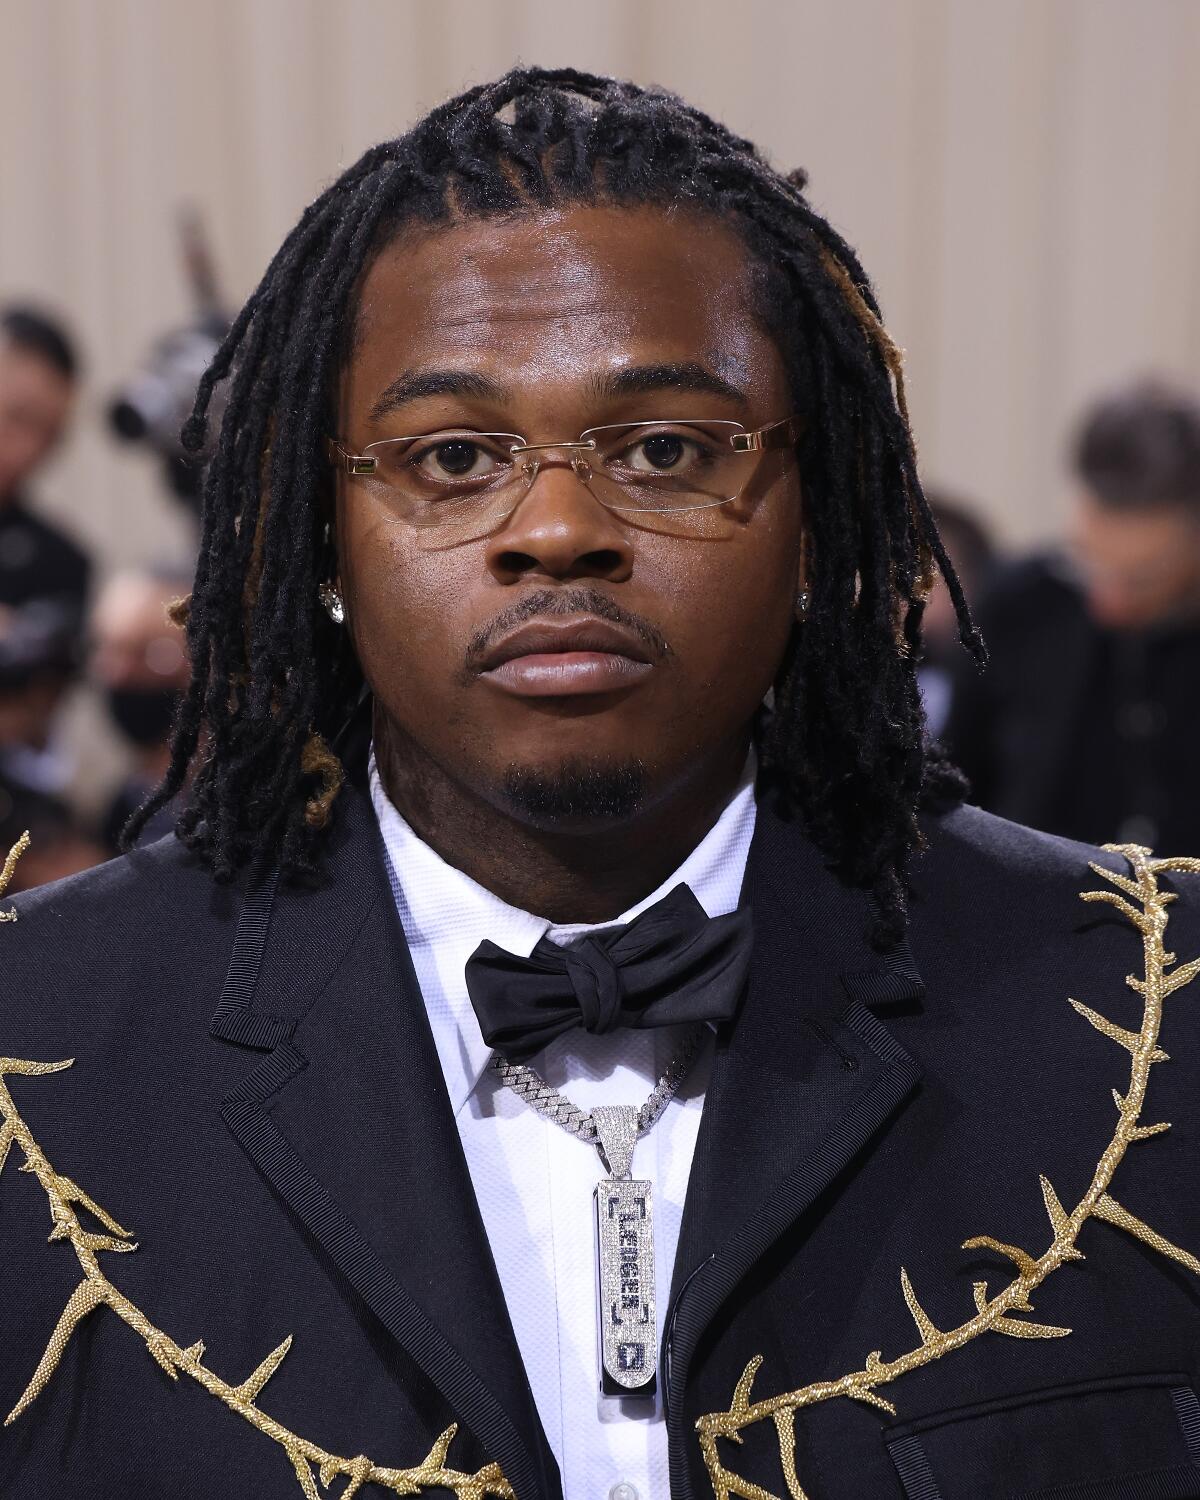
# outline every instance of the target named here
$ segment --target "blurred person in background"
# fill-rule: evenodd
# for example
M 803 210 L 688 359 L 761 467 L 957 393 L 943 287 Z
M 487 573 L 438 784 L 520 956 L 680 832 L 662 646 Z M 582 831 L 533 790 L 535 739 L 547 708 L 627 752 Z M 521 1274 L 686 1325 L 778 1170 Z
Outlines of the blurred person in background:
M 31 836 L 30 846 L 19 862 L 8 890 L 12 893 L 26 891 L 90 868 L 105 861 L 110 853 L 82 823 L 66 800 L 58 796 L 42 793 L 0 777 L 0 846 L 7 850 L 26 832 Z
M 969 778 L 979 805 L 1016 820 L 1087 842 L 1128 841 L 1174 848 L 1200 848 L 1200 795 L 1195 774 L 1195 736 L 1200 720 L 1200 403 L 1190 394 L 1159 382 L 1139 382 L 1100 401 L 1084 415 L 1072 454 L 1076 489 L 1067 548 L 1012 566 L 981 606 L 980 621 L 991 656 L 986 672 L 959 674 L 945 735 L 952 753 Z
M 25 887 L 84 868 L 104 855 L 80 829 L 63 795 L 71 768 L 55 739 L 56 720 L 66 694 L 77 676 L 90 574 L 89 558 L 61 528 L 38 515 L 28 504 L 27 484 L 59 448 L 76 399 L 79 363 L 71 338 L 56 320 L 32 308 L 11 304 L 0 311 L 0 829 L 37 830 L 37 846 L 18 875 L 17 886 Z
M 943 734 L 950 706 L 954 676 L 962 652 L 958 621 L 950 594 L 940 571 L 926 605 L 922 623 L 922 654 L 917 676 L 930 735 L 937 737 Z M 990 580 L 996 559 L 992 538 L 967 501 L 929 486 L 925 491 L 932 512 L 969 604 L 973 605 Z
M 11 306 L 0 312 L 0 603 L 7 613 L 34 603 L 52 601 L 81 623 L 88 591 L 90 564 L 85 552 L 58 527 L 36 515 L 29 507 L 24 487 L 40 466 L 54 454 L 65 432 L 76 394 L 79 359 L 65 330 L 47 316 L 24 307 Z
M 104 698 L 112 720 L 131 750 L 132 761 L 129 773 L 117 788 L 102 819 L 100 831 L 107 853 L 118 853 L 121 828 L 163 778 L 170 761 L 169 740 L 176 707 L 189 678 L 182 628 L 169 618 L 170 606 L 189 591 L 191 581 L 169 572 L 127 572 L 115 575 L 102 589 L 93 614 L 90 668 L 93 682 Z M 149 842 L 171 831 L 178 812 L 174 805 L 160 810 L 141 832 L 141 842 Z
M 35 514 L 26 500 L 26 483 L 56 451 L 66 429 L 76 394 L 79 361 L 67 333 L 51 318 L 25 307 L 11 306 L 0 312 L 0 769 L 8 777 L 41 793 L 61 792 L 68 772 L 50 742 L 55 716 L 77 667 L 90 572 L 88 557 L 60 528 Z

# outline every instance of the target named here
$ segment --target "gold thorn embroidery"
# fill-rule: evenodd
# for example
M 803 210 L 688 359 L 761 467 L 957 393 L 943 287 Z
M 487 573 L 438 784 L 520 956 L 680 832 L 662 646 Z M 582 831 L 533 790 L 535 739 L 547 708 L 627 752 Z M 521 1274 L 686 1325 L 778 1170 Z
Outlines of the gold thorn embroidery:
M 37 1368 L 4 1425 L 9 1425 L 29 1407 L 49 1382 L 77 1325 L 95 1308 L 108 1306 L 145 1341 L 149 1353 L 173 1381 L 184 1372 L 235 1412 L 285 1449 L 306 1498 L 320 1500 L 315 1484 L 314 1468 L 325 1488 L 339 1475 L 348 1477 L 341 1500 L 370 1483 L 404 1496 L 432 1489 L 451 1491 L 459 1500 L 514 1500 L 514 1493 L 496 1464 L 488 1464 L 473 1475 L 448 1467 L 447 1454 L 458 1426 L 452 1425 L 437 1439 L 425 1460 L 415 1467 L 400 1469 L 378 1466 L 364 1456 L 342 1458 L 293 1433 L 258 1407 L 256 1400 L 291 1348 L 290 1334 L 239 1385 L 230 1385 L 201 1362 L 206 1348 L 201 1339 L 184 1348 L 159 1329 L 101 1272 L 98 1257 L 103 1252 L 129 1252 L 136 1249 L 129 1232 L 73 1182 L 55 1171 L 18 1111 L 5 1080 L 8 1075 L 40 1076 L 70 1068 L 74 1059 L 46 1063 L 0 1057 L 0 1169 L 14 1142 L 24 1154 L 22 1169 L 34 1173 L 48 1199 L 53 1227 L 50 1238 L 70 1242 L 85 1276 L 67 1302 Z M 112 1234 L 96 1234 L 85 1229 L 78 1218 L 76 1204 L 95 1216 Z
M 933 1345 L 943 1338 L 942 1334 L 933 1324 L 918 1302 L 906 1271 L 903 1267 L 900 1274 L 902 1289 L 906 1303 L 919 1331 L 923 1345 Z
M 292 1336 L 288 1335 L 237 1388 L 237 1394 L 244 1401 L 253 1403 L 271 1376 L 275 1373 L 292 1344 Z
M 1094 1209 L 1095 1215 L 1127 1231 L 1164 1255 L 1178 1262 L 1200 1275 L 1200 1261 L 1196 1257 L 1176 1246 L 1149 1226 L 1128 1212 L 1105 1192 L 1097 1202 Z
M 1140 1039 L 1139 1034 L 1120 1027 L 1109 1021 L 1089 1007 L 1071 998 L 1068 1003 L 1094 1027 L 1103 1034 L 1126 1048 L 1132 1055 L 1136 1055 Z M 1150 1062 L 1168 1061 L 1168 1054 L 1160 1048 L 1155 1048 L 1150 1057 Z
M 454 1423 L 437 1438 L 425 1460 L 414 1468 L 397 1469 L 378 1466 L 363 1455 L 349 1460 L 330 1453 L 286 1428 L 256 1406 L 257 1397 L 280 1365 L 292 1344 L 291 1334 L 238 1386 L 230 1386 L 201 1363 L 206 1347 L 201 1339 L 183 1349 L 157 1327 L 102 1274 L 97 1257 L 102 1251 L 131 1252 L 137 1248 L 129 1232 L 70 1179 L 55 1171 L 17 1110 L 5 1080 L 8 1075 L 43 1076 L 73 1066 L 74 1058 L 48 1063 L 0 1057 L 0 1173 L 15 1142 L 25 1156 L 19 1170 L 34 1173 L 47 1196 L 53 1226 L 48 1240 L 69 1240 L 85 1275 L 69 1298 L 34 1373 L 4 1425 L 14 1422 L 47 1386 L 77 1325 L 94 1309 L 106 1304 L 144 1340 L 151 1355 L 173 1381 L 183 1371 L 285 1450 L 307 1500 L 320 1500 L 313 1476 L 314 1465 L 325 1489 L 341 1474 L 348 1478 L 339 1500 L 347 1500 L 369 1483 L 404 1496 L 430 1489 L 452 1492 L 458 1500 L 516 1500 L 498 1465 L 489 1463 L 472 1475 L 448 1467 L 448 1452 L 458 1426 Z M 31 841 L 25 832 L 0 868 L 0 896 L 7 889 L 17 862 Z M 104 1235 L 84 1230 L 73 1205 L 83 1207 L 111 1233 Z M 0 921 L 17 921 L 16 911 L 0 912 Z
M 1119 1228 L 1200 1275 L 1200 1259 L 1170 1242 L 1117 1203 L 1106 1190 L 1130 1143 L 1166 1132 L 1170 1123 L 1140 1124 L 1151 1066 L 1168 1058 L 1158 1044 L 1164 1000 L 1200 975 L 1200 957 L 1172 969 L 1177 957 L 1162 942 L 1174 893 L 1160 891 L 1157 876 L 1172 872 L 1200 873 L 1200 859 L 1156 859 L 1141 845 L 1107 845 L 1106 850 L 1123 855 L 1132 867 L 1133 879 L 1091 863 L 1091 871 L 1117 889 L 1082 892 L 1081 900 L 1111 904 L 1143 935 L 1144 975 L 1127 975 L 1127 984 L 1143 998 L 1142 1025 L 1137 1033 L 1121 1028 L 1074 999 L 1069 1003 L 1090 1025 L 1131 1054 L 1130 1081 L 1124 1094 L 1113 1091 L 1118 1117 L 1115 1133 L 1100 1158 L 1088 1188 L 1069 1214 L 1046 1176 L 1039 1178 L 1053 1237 L 1050 1245 L 1039 1257 L 986 1234 L 965 1240 L 963 1249 L 988 1249 L 1010 1260 L 1018 1273 L 1000 1293 L 989 1299 L 986 1282 L 973 1283 L 975 1316 L 945 1333 L 937 1329 L 916 1298 L 906 1270 L 901 1271 L 901 1289 L 920 1336 L 920 1345 L 888 1362 L 873 1350 L 861 1369 L 754 1403 L 750 1395 L 763 1358 L 757 1356 L 746 1366 L 728 1410 L 702 1416 L 695 1425 L 716 1500 L 779 1500 L 774 1494 L 732 1472 L 724 1464 L 718 1446 L 720 1439 L 741 1443 L 744 1428 L 769 1419 L 776 1429 L 783 1477 L 790 1500 L 808 1500 L 796 1471 L 795 1413 L 803 1408 L 840 1397 L 875 1405 L 895 1416 L 896 1408 L 876 1394 L 875 1388 L 962 1347 L 986 1331 L 1023 1339 L 1068 1337 L 1070 1329 L 1025 1321 L 1010 1314 L 1033 1312 L 1030 1294 L 1064 1263 L 1085 1258 L 1075 1243 L 1084 1224 L 1095 1217 Z
M 7 890 L 19 860 L 31 843 L 29 831 L 25 831 L 10 850 L 0 871 L 0 896 Z M 0 912 L 0 922 L 16 922 L 17 914 L 13 908 L 6 912 Z

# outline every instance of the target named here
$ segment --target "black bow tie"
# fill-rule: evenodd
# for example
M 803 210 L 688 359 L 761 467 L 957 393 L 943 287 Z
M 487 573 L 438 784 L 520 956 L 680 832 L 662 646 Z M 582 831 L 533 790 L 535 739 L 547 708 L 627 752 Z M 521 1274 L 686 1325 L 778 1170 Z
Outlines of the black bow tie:
M 753 941 L 750 914 L 745 908 L 711 920 L 687 885 L 681 884 L 627 925 L 576 938 L 564 947 L 543 938 L 526 959 L 484 940 L 464 966 L 467 987 L 485 1041 L 512 1062 L 521 1062 L 576 1026 L 596 1034 L 622 1027 L 643 1028 L 729 1019 L 734 1013 L 745 985 Z

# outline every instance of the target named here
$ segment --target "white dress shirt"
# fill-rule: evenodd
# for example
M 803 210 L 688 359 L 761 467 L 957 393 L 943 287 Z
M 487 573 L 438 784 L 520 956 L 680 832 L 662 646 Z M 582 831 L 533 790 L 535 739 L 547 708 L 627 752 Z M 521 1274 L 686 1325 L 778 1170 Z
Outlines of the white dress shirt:
M 497 1080 L 467 992 L 463 966 L 483 939 L 525 957 L 543 936 L 560 943 L 611 924 L 560 926 L 507 904 L 445 861 L 417 836 L 387 797 L 371 755 L 370 790 L 391 867 L 392 885 L 506 1304 L 546 1437 L 559 1465 L 566 1500 L 661 1500 L 669 1494 L 667 1439 L 661 1400 L 603 1398 L 599 1396 L 593 1189 L 605 1172 L 595 1148 L 545 1119 Z M 570 1031 L 530 1060 L 541 1076 L 579 1106 L 642 1105 L 690 1028 L 622 1030 L 603 1036 Z M 632 1174 L 653 1182 L 658 1336 L 660 1342 L 684 1201 L 711 1061 L 710 1035 L 679 1092 L 635 1150 Z M 724 915 L 737 907 L 755 820 L 752 756 L 739 787 L 714 826 L 670 878 L 616 920 L 626 923 L 684 881 L 710 916 Z

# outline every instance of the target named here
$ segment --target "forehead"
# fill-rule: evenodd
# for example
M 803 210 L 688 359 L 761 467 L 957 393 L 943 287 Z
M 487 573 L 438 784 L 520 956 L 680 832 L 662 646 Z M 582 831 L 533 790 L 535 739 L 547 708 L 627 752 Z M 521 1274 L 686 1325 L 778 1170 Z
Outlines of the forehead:
M 70 398 L 72 382 L 43 355 L 0 334 L 0 388 L 9 394 L 56 403 L 64 403 Z
M 470 221 L 444 228 L 405 233 L 378 253 L 361 286 L 355 338 L 346 373 L 356 396 L 370 400 L 403 369 L 444 368 L 502 371 L 510 381 L 565 381 L 644 362 L 699 361 L 752 395 L 773 393 L 783 379 L 782 360 L 756 309 L 757 274 L 737 233 L 712 217 L 658 209 L 581 206 L 505 221 Z

